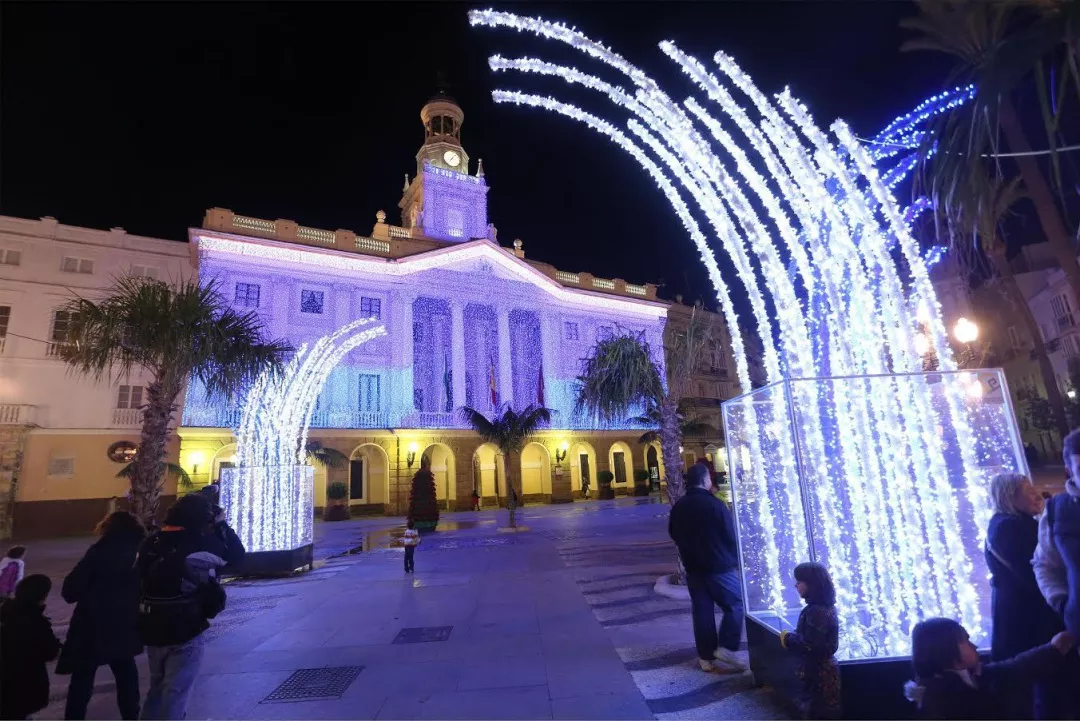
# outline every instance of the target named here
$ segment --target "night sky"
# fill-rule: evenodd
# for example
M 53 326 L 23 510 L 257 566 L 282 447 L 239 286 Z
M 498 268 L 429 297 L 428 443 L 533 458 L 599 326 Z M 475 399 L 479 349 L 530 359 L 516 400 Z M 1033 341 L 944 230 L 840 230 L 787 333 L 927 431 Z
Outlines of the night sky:
M 415 174 L 415 154 L 424 137 L 418 110 L 435 91 L 439 72 L 466 113 L 461 139 L 473 162 L 482 157 L 489 185 L 489 221 L 495 223 L 503 246 L 520 237 L 530 258 L 633 282 L 665 282 L 662 295 L 712 296 L 689 240 L 661 193 L 630 157 L 580 124 L 540 111 L 493 104 L 489 93 L 496 87 L 549 92 L 609 116 L 614 112 L 584 91 L 535 77 L 493 76 L 485 62 L 490 54 L 538 56 L 597 71 L 598 65 L 566 48 L 525 34 L 469 28 L 466 4 L 444 3 L 16 3 L 0 4 L 3 26 L 0 143 L 0 214 L 24 217 L 55 216 L 60 222 L 181 240 L 213 205 L 262 218 L 288 218 L 313 227 L 370 232 L 377 210 L 384 209 L 394 224 L 405 173 Z M 708 63 L 717 48 L 730 52 L 767 93 L 789 84 L 823 126 L 840 116 L 866 136 L 944 85 L 951 61 L 935 54 L 900 54 L 899 18 L 915 13 L 909 2 L 755 2 L 515 4 L 494 6 L 567 22 L 618 51 L 658 79 L 671 95 L 681 99 L 692 89 L 655 45 L 668 38 Z

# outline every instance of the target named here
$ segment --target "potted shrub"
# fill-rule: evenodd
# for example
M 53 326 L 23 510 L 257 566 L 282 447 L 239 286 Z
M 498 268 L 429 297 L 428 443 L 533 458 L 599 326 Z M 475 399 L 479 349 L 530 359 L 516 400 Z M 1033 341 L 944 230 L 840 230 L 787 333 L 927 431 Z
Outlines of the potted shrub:
M 597 473 L 597 478 L 599 486 L 599 497 L 601 500 L 608 499 L 614 499 L 615 495 L 612 483 L 614 480 L 614 474 L 606 470 L 602 470 Z
M 650 475 L 648 469 L 636 469 L 634 472 L 634 496 L 649 496 L 649 485 Z
M 350 519 L 349 504 L 349 489 L 345 482 L 332 482 L 327 488 L 327 502 L 324 512 L 324 520 L 329 521 L 340 521 Z

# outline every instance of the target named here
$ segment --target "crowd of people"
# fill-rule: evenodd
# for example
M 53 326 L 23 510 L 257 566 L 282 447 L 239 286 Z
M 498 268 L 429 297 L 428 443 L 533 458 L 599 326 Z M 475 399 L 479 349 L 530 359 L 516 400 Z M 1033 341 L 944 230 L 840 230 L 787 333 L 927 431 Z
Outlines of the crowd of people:
M 984 663 L 963 626 L 953 619 L 929 617 L 912 628 L 912 662 L 914 677 L 903 689 L 916 717 L 931 719 L 1080 719 L 1080 656 L 1076 650 L 1080 629 L 1080 429 L 1063 439 L 1063 458 L 1069 474 L 1064 493 L 1045 499 L 1027 476 L 1006 473 L 993 478 L 990 489 L 994 513 L 987 529 L 985 553 L 991 576 L 992 637 L 989 663 Z M 691 600 L 694 635 L 701 668 L 705 671 L 727 673 L 745 671 L 745 664 L 736 656 L 744 620 L 736 536 L 730 508 L 712 494 L 710 470 L 700 463 L 686 473 L 687 494 L 672 508 L 668 531 L 678 548 Z M 842 717 L 840 670 L 835 658 L 840 638 L 835 589 L 826 568 L 819 563 L 801 563 L 794 569 L 794 587 L 805 604 L 794 630 L 781 632 L 779 644 L 799 657 L 802 686 L 800 705 L 804 717 L 818 719 Z M 714 607 L 724 612 L 718 632 Z
M 209 621 L 224 609 L 227 597 L 217 577 L 224 567 L 241 563 L 246 551 L 218 505 L 217 487 L 213 485 L 178 499 L 166 513 L 163 526 L 149 534 L 130 512 L 113 511 L 98 525 L 98 538 L 63 581 L 60 593 L 65 601 L 75 605 L 65 642 L 59 642 L 44 611 L 53 582 L 43 574 L 24 575 L 23 547 L 13 548 L 7 555 L 13 562 L 0 564 L 0 585 L 11 575 L 17 578 L 0 605 L 0 719 L 24 719 L 46 707 L 49 700 L 48 662 L 57 660 L 56 673 L 71 676 L 65 707 L 65 719 L 85 719 L 98 667 L 108 666 L 114 677 L 120 719 L 185 719 L 189 696 L 202 661 L 204 631 L 209 628 Z M 136 657 L 146 651 L 151 681 L 145 700 L 141 700 Z

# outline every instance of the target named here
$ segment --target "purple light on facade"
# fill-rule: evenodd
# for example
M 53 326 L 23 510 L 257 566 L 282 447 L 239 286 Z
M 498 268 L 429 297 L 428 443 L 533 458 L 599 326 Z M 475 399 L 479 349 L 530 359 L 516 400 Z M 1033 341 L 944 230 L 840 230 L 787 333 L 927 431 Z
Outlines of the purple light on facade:
M 446 170 L 426 163 L 423 173 L 424 200 L 423 221 L 425 235 L 442 239 L 466 241 L 476 238 L 486 238 L 488 234 L 486 199 L 488 189 L 484 178 Z

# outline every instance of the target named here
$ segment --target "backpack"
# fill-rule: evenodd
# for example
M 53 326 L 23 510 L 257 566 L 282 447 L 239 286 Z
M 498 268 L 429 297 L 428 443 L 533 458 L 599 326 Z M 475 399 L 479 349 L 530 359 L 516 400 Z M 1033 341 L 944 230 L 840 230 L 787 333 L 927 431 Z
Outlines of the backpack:
M 153 646 L 164 646 L 185 643 L 200 634 L 209 626 L 207 620 L 215 617 L 224 609 L 226 601 L 225 591 L 213 576 L 202 582 L 190 578 L 187 562 L 188 556 L 195 550 L 186 538 L 174 545 L 166 542 L 158 535 L 147 552 L 152 558 L 142 573 L 142 589 L 139 607 L 139 631 L 144 643 Z
M 0 596 L 6 596 L 14 593 L 17 582 L 19 570 L 19 564 L 13 561 L 8 563 L 0 573 Z

